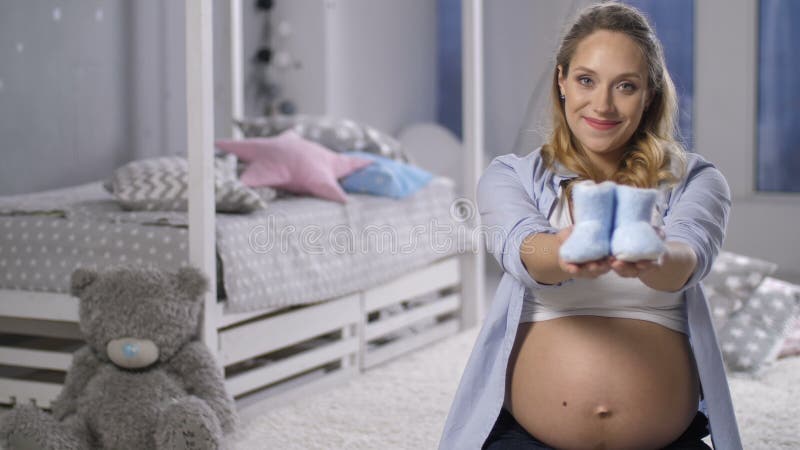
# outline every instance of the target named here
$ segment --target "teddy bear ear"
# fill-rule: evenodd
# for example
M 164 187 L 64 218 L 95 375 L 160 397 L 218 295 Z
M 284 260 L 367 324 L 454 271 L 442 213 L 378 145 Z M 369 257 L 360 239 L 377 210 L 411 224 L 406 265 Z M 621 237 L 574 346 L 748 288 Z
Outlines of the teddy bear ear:
M 92 270 L 83 268 L 78 268 L 72 273 L 71 280 L 71 287 L 70 291 L 72 296 L 79 297 L 87 287 L 97 280 L 98 276 L 98 273 Z
M 183 267 L 177 272 L 178 288 L 181 292 L 187 293 L 189 298 L 193 300 L 208 290 L 208 280 L 202 272 L 193 267 Z

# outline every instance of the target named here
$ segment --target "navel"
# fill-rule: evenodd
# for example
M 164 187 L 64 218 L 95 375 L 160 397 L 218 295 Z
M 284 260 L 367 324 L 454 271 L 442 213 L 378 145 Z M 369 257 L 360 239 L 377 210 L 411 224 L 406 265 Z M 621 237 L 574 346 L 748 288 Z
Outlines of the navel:
M 611 412 L 606 406 L 601 405 L 596 407 L 594 413 L 601 418 L 606 418 L 611 417 L 612 413 Z

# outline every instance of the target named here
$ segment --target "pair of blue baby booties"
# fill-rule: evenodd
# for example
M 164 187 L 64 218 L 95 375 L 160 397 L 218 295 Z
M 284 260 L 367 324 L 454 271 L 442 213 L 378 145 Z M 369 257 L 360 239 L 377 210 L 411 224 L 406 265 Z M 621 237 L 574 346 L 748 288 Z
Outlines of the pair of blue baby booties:
M 569 237 L 560 247 L 559 254 L 562 259 L 571 263 L 581 263 L 603 259 L 612 254 L 617 259 L 629 262 L 647 260 L 657 260 L 665 250 L 664 243 L 650 223 L 658 193 L 657 189 L 638 188 L 607 181 L 596 183 L 590 180 L 575 183 L 573 190 L 574 227 Z

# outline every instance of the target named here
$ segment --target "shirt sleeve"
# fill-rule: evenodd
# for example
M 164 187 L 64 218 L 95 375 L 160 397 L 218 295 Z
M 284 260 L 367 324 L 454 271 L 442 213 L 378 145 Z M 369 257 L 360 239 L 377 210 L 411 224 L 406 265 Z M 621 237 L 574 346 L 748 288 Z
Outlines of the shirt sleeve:
M 478 181 L 476 198 L 482 226 L 487 237 L 486 241 L 489 252 L 494 256 L 504 271 L 509 274 L 529 288 L 536 289 L 559 286 L 567 281 L 555 284 L 542 284 L 532 278 L 522 262 L 520 252 L 520 247 L 524 239 L 530 235 L 544 232 L 554 234 L 558 231 L 551 226 L 544 214 L 539 211 L 521 183 L 513 167 L 498 158 L 494 158 Z
M 721 172 L 709 163 L 701 163 L 690 170 L 682 189 L 667 213 L 664 228 L 667 241 L 678 241 L 689 245 L 696 252 L 697 264 L 694 271 L 682 288 L 676 292 L 681 292 L 698 284 L 710 271 L 713 263 L 723 243 L 730 212 L 731 202 L 729 186 Z

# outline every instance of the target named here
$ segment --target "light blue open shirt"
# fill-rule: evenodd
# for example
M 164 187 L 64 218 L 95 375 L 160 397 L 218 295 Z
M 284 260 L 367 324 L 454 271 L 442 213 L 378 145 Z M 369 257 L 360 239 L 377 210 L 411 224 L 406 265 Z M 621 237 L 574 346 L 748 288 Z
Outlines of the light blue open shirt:
M 504 403 L 507 365 L 519 322 L 525 289 L 552 289 L 571 281 L 550 285 L 538 284 L 528 273 L 520 258 L 520 244 L 526 237 L 536 233 L 557 233 L 548 220 L 556 204 L 560 181 L 577 176 L 556 162 L 555 171 L 545 167 L 538 148 L 523 158 L 513 154 L 495 157 L 479 180 L 477 188 L 477 202 L 483 226 L 488 228 L 487 246 L 505 271 L 467 364 L 446 421 L 439 448 L 443 450 L 479 449 L 487 438 Z M 698 154 L 687 153 L 687 171 L 682 181 L 670 189 L 662 189 L 658 205 L 664 219 L 664 229 L 667 241 L 679 241 L 690 245 L 697 257 L 697 267 L 682 289 L 686 303 L 690 343 L 697 363 L 703 396 L 697 408 L 708 416 L 712 441 L 716 450 L 738 450 L 742 447 L 719 346 L 714 331 L 707 300 L 699 282 L 708 274 L 724 239 L 731 204 L 728 184 L 719 170 Z

